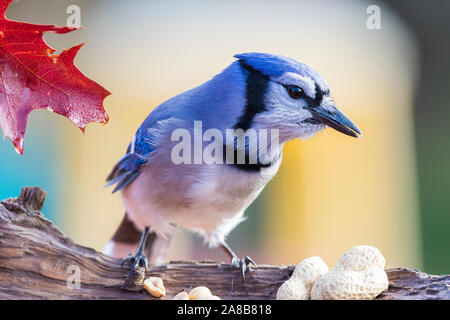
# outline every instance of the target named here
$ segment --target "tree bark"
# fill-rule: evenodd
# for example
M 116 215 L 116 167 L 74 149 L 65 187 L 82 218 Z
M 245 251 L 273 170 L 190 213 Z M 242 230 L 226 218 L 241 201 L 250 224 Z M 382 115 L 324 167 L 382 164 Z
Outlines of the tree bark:
M 135 292 L 125 291 L 121 287 L 128 275 L 128 268 L 121 265 L 120 260 L 105 255 L 92 249 L 78 245 L 65 235 L 39 212 L 42 208 L 46 193 L 38 187 L 23 188 L 20 197 L 13 199 L 7 199 L 0 202 L 0 299 L 155 299 L 144 290 Z M 214 262 L 197 262 L 173 261 L 165 265 L 151 266 L 145 277 L 157 276 L 163 279 L 167 295 L 162 299 L 169 299 L 179 292 L 201 285 L 209 287 L 214 294 L 224 299 L 275 299 L 278 287 L 289 278 L 295 266 L 277 266 L 261 265 L 247 274 L 245 288 L 241 283 L 239 270 L 232 269 L 226 264 L 218 264 Z M 450 275 L 438 276 L 428 275 L 417 270 L 396 268 L 386 270 L 390 283 L 388 291 L 380 295 L 377 299 L 450 299 Z

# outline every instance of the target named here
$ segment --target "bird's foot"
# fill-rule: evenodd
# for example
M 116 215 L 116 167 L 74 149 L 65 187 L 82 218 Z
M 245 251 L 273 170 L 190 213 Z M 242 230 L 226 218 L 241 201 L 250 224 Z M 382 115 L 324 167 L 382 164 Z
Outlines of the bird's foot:
M 148 267 L 148 261 L 146 257 L 143 253 L 139 252 L 134 256 L 130 253 L 127 257 L 122 260 L 121 265 L 122 266 L 125 264 L 132 263 L 132 269 L 135 269 L 140 266 L 141 267 L 145 268 L 147 271 Z
M 240 269 L 242 282 L 245 286 L 245 274 L 247 270 L 251 271 L 252 267 L 256 267 L 257 266 L 255 262 L 250 257 L 240 258 L 236 256 L 232 258 L 231 263 L 231 267 Z
M 138 252 L 135 256 L 130 254 L 122 261 L 121 265 L 132 263 L 130 271 L 126 279 L 122 285 L 122 289 L 130 291 L 138 291 L 142 290 L 145 274 L 148 268 L 148 261 L 144 254 Z

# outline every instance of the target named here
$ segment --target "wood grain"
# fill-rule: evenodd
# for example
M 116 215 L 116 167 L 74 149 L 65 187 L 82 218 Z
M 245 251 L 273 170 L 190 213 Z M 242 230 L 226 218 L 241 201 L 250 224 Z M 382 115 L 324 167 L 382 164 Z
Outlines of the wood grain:
M 120 260 L 105 255 L 90 248 L 80 246 L 67 237 L 51 222 L 40 213 L 46 194 L 39 188 L 25 188 L 17 199 L 7 199 L 0 202 L 0 299 L 155 299 L 145 291 L 137 292 L 124 291 L 120 288 L 127 276 L 128 270 L 126 266 L 121 267 Z M 218 264 L 214 262 L 173 261 L 167 264 L 150 267 L 147 276 L 160 276 L 164 281 L 167 294 L 163 299 L 169 299 L 179 292 L 200 285 L 204 285 L 210 288 L 214 294 L 224 299 L 275 299 L 276 292 L 281 283 L 288 279 L 293 270 L 293 266 L 277 266 L 261 265 L 247 275 L 245 288 L 241 284 L 239 271 L 232 269 L 227 264 Z M 388 291 L 380 295 L 377 299 L 450 299 L 450 275 L 440 276 L 427 275 L 416 270 L 396 268 L 387 270 L 390 283 Z M 80 281 L 78 287 L 75 280 L 78 271 Z

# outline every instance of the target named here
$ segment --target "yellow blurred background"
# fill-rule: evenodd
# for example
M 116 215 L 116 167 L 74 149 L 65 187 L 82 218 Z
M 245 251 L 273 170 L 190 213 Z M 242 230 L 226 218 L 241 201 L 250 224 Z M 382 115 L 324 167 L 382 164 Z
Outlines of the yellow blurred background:
M 292 264 L 312 255 L 319 255 L 331 266 L 343 252 L 354 245 L 368 244 L 379 248 L 386 257 L 387 267 L 422 267 L 421 229 L 419 224 L 413 120 L 413 92 L 416 84 L 418 51 L 414 35 L 389 7 L 381 5 L 382 30 L 369 30 L 366 26 L 368 2 L 348 0 L 294 1 L 114 1 L 22 0 L 12 4 L 7 13 L 8 18 L 36 23 L 65 25 L 68 15 L 65 9 L 73 3 L 81 7 L 81 24 L 87 28 L 64 35 L 47 34 L 44 39 L 59 51 L 82 42 L 86 43 L 76 58 L 76 64 L 81 71 L 113 93 L 104 103 L 111 120 L 106 126 L 90 124 L 84 135 L 66 119 L 44 111 L 32 113 L 25 143 L 25 159 L 41 159 L 40 166 L 52 165 L 52 169 L 42 180 L 50 179 L 47 213 L 70 237 L 81 244 L 101 250 L 123 217 L 124 209 L 119 196 L 104 187 L 105 179 L 112 167 L 123 155 L 135 131 L 143 120 L 159 103 L 176 94 L 205 82 L 230 64 L 234 54 L 245 52 L 266 52 L 284 55 L 310 65 L 326 79 L 337 104 L 362 130 L 364 135 L 360 140 L 353 139 L 329 129 L 306 141 L 294 141 L 287 144 L 279 173 L 247 213 L 248 219 L 230 234 L 230 244 L 239 255 L 251 255 L 259 264 Z M 206 248 L 198 238 L 180 230 L 173 242 L 168 259 L 211 259 L 226 261 L 221 251 Z M 2 151 L 12 163 L 18 159 L 8 141 L 3 141 Z M 58 151 L 40 155 L 50 145 Z M 31 181 L 28 176 L 19 181 L 23 186 Z M 38 179 L 31 182 L 47 186 Z M 35 149 L 31 144 L 44 146 Z

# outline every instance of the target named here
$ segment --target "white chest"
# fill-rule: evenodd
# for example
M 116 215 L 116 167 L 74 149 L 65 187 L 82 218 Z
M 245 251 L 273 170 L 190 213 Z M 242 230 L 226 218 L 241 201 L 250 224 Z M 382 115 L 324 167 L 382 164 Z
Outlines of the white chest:
M 177 225 L 187 229 L 200 232 L 213 242 L 213 238 L 222 238 L 243 220 L 243 214 L 245 210 L 255 199 L 279 169 L 281 161 L 281 156 L 271 167 L 263 169 L 259 172 L 248 172 L 229 165 L 220 164 L 214 165 L 205 165 L 185 168 L 184 173 L 189 172 L 190 179 L 170 177 L 157 168 L 149 168 L 128 188 L 122 193 L 127 210 L 131 219 L 140 226 L 151 226 L 154 231 L 164 234 L 170 225 Z M 155 173 L 161 174 L 155 177 Z

